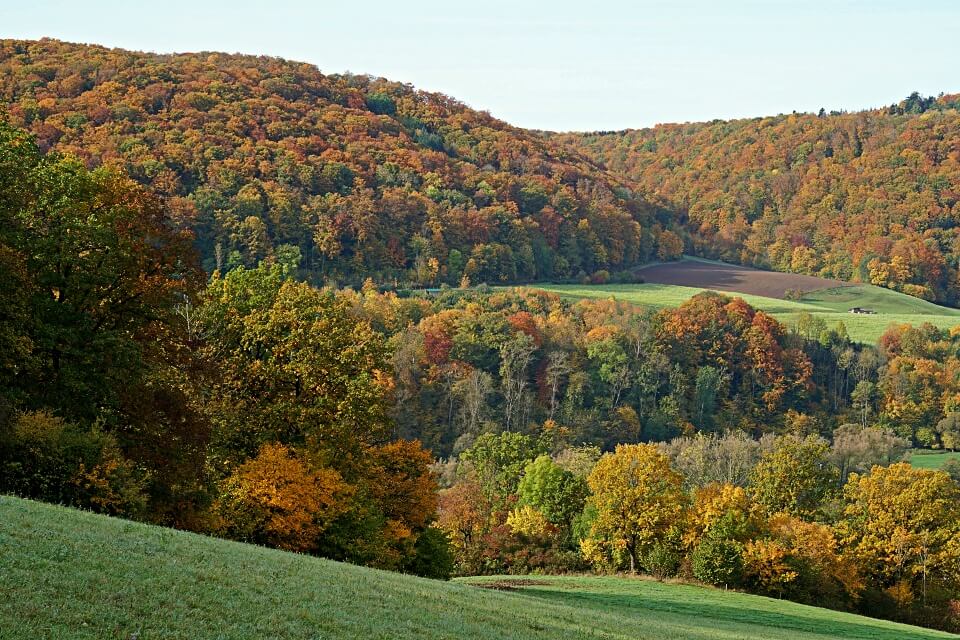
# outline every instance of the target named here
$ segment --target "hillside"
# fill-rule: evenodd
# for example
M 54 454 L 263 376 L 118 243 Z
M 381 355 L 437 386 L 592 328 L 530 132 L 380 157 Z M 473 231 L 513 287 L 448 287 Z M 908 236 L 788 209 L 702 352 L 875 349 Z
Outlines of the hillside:
M 474 282 L 520 281 L 623 269 L 653 257 L 662 246 L 665 255 L 679 255 L 679 238 L 661 231 L 673 218 L 631 194 L 623 182 L 568 148 L 474 110 L 444 95 L 417 91 L 408 85 L 365 76 L 323 74 L 312 65 L 274 58 L 210 53 L 162 55 L 59 42 L 1 40 L 0 45 L 0 97 L 12 123 L 32 131 L 41 147 L 79 156 L 89 165 L 115 165 L 168 199 L 179 224 L 194 230 L 206 270 L 241 265 L 254 266 L 263 259 L 293 262 L 299 250 L 303 276 L 319 283 L 328 280 L 357 284 L 366 280 L 421 284 L 458 283 L 464 273 Z
M 686 223 L 695 254 L 754 266 L 881 285 L 930 299 L 954 304 L 958 299 L 957 264 L 960 253 L 960 228 L 955 223 L 960 211 L 960 101 L 956 95 L 935 99 L 913 96 L 890 108 L 854 113 L 791 114 L 730 121 L 660 125 L 648 129 L 564 135 L 560 138 L 633 183 L 640 193 L 670 208 Z
M 253 637 L 367 639 L 441 638 L 488 639 L 583 638 L 796 639 L 857 638 L 909 640 L 956 637 L 949 634 L 771 599 L 709 589 L 622 578 L 549 578 L 503 585 L 515 593 L 426 580 L 154 527 L 4 496 L 0 502 L 0 638 L 249 638 Z
M 699 293 L 708 290 L 719 290 L 742 298 L 749 304 L 774 316 L 788 327 L 796 326 L 801 313 L 805 312 L 824 322 L 827 328 L 833 328 L 842 322 L 853 341 L 874 345 L 891 324 L 910 324 L 916 326 L 929 323 L 941 329 L 949 329 L 960 324 L 960 311 L 942 306 L 888 289 L 866 284 L 831 287 L 806 292 L 799 300 L 788 300 L 771 296 L 786 289 L 818 284 L 817 280 L 808 276 L 745 269 L 715 262 L 689 258 L 684 260 L 648 267 L 638 271 L 647 282 L 642 284 L 572 285 L 541 284 L 537 288 L 556 293 L 568 299 L 615 299 L 640 306 L 658 309 L 677 307 Z M 874 314 L 850 314 L 849 309 L 856 306 L 872 310 Z M 829 285 L 831 281 L 819 280 Z

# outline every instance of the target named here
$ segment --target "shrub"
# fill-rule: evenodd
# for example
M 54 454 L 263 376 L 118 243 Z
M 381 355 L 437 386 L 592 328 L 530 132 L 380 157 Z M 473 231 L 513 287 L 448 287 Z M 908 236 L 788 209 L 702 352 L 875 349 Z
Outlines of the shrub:
M 727 539 L 716 539 L 707 536 L 697 546 L 691 556 L 691 568 L 694 577 L 703 582 L 714 585 L 736 586 L 741 582 L 743 574 L 743 564 L 742 545 L 735 541 Z
M 452 575 L 454 567 L 454 560 L 449 539 L 445 532 L 434 526 L 430 526 L 419 535 L 415 547 L 415 553 L 404 568 L 405 572 L 425 577 L 443 580 L 448 580 Z
M 606 270 L 602 270 L 595 271 L 590 278 L 590 283 L 596 285 L 600 285 L 608 283 L 610 279 L 610 273 Z
M 114 515 L 140 516 L 146 507 L 145 476 L 122 453 L 114 438 L 96 428 L 85 429 L 44 411 L 20 413 L 0 434 L 0 491 L 49 502 L 60 503 Z
M 312 469 L 285 446 L 278 444 L 265 444 L 257 456 L 238 467 L 221 485 L 221 495 L 213 509 L 222 519 L 221 532 L 231 538 L 299 552 L 311 551 L 317 547 L 319 537 L 334 519 L 346 511 L 352 487 L 343 482 L 339 473 L 332 469 Z
M 677 574 L 680 564 L 681 557 L 673 548 L 666 544 L 662 543 L 655 543 L 651 547 L 642 557 L 641 562 L 646 571 L 658 580 L 663 580 Z

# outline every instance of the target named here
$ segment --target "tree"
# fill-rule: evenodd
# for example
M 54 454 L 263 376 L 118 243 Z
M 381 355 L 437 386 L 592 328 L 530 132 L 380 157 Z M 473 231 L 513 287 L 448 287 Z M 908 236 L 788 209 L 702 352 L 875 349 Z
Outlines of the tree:
M 946 473 L 914 468 L 906 463 L 897 463 L 886 467 L 874 466 L 867 475 L 852 474 L 843 492 L 844 504 L 843 518 L 837 525 L 842 544 L 857 561 L 862 570 L 882 588 L 889 588 L 904 582 L 913 594 L 925 600 L 930 584 L 946 584 L 955 589 L 960 577 L 956 571 L 960 551 L 955 543 L 960 533 L 960 488 Z
M 320 536 L 338 516 L 346 511 L 353 488 L 344 482 L 338 472 L 328 468 L 313 469 L 285 445 L 268 443 L 263 446 L 257 456 L 240 465 L 221 485 L 220 494 L 214 510 L 223 520 L 223 533 L 232 538 L 299 552 L 311 551 L 316 548 Z
M 700 368 L 697 373 L 694 390 L 694 408 L 697 424 L 702 429 L 708 428 L 712 422 L 713 415 L 722 379 L 719 371 L 715 367 L 706 366 Z
M 831 459 L 839 469 L 839 484 L 844 486 L 850 472 L 865 473 L 875 465 L 888 465 L 900 460 L 909 448 L 909 442 L 897 436 L 890 430 L 877 427 L 864 428 L 856 424 L 845 424 L 835 429 L 831 451 Z
M 737 586 L 741 582 L 743 571 L 743 545 L 733 540 L 710 537 L 706 537 L 698 544 L 690 556 L 691 570 L 696 579 L 711 585 Z
M 501 363 L 500 368 L 501 385 L 504 398 L 504 407 L 503 411 L 505 428 L 508 432 L 513 428 L 525 428 L 525 423 L 527 398 L 528 374 L 528 368 L 533 355 L 537 348 L 532 337 L 522 332 L 517 332 L 514 336 L 503 344 L 500 350 Z
M 960 448 L 960 412 L 951 412 L 944 418 L 937 423 L 935 430 L 943 447 L 952 451 Z
M 837 469 L 828 461 L 829 445 L 819 437 L 812 436 L 802 439 L 790 435 L 777 438 L 772 449 L 764 453 L 750 476 L 750 493 L 754 500 L 770 514 L 784 513 L 800 517 L 813 517 L 822 507 L 824 502 L 835 489 L 838 474 Z
M 679 525 L 686 501 L 682 488 L 682 476 L 671 468 L 668 458 L 651 445 L 619 445 L 614 452 L 603 455 L 587 479 L 592 493 L 591 502 L 597 514 L 590 531 L 590 538 L 605 543 L 609 551 L 620 549 L 628 554 L 630 570 L 635 572 L 640 553 L 644 552 L 655 542 L 663 540 L 671 529 Z
M 389 431 L 385 395 L 388 385 L 386 352 L 383 339 L 366 323 L 351 319 L 345 302 L 305 284 L 284 279 L 277 265 L 248 270 L 240 268 L 210 281 L 202 309 L 202 327 L 208 338 L 204 351 L 207 358 L 217 363 L 219 375 L 207 406 L 215 427 L 210 462 L 215 469 L 228 471 L 259 450 L 263 443 L 274 442 L 296 447 L 305 447 L 352 482 L 363 465 L 365 446 L 384 442 Z
M 80 161 L 52 153 L 41 157 L 36 142 L 0 121 L 0 222 L 5 226 L 0 238 L 0 272 L 21 288 L 1 294 L 9 299 L 0 318 L 0 342 L 18 361 L 9 368 L 17 372 L 8 391 L 31 408 L 56 407 L 62 416 L 92 422 L 102 411 L 114 415 L 122 412 L 121 390 L 137 386 L 152 364 L 163 358 L 165 346 L 178 340 L 175 304 L 194 297 L 199 280 L 189 233 L 174 230 L 162 201 L 120 174 L 108 169 L 87 170 Z
M 868 418 L 872 410 L 876 394 L 876 385 L 869 381 L 865 380 L 857 383 L 855 388 L 851 395 L 851 400 L 854 407 L 858 410 L 859 414 L 861 427 L 866 427 Z
M 745 487 L 749 483 L 750 475 L 761 456 L 760 443 L 741 431 L 732 431 L 722 435 L 708 435 L 684 436 L 660 445 L 660 449 L 670 457 L 673 465 L 683 475 L 685 487 L 692 489 L 709 485 L 713 483 L 722 483 Z
M 482 489 L 489 498 L 496 501 L 516 494 L 518 486 L 528 464 L 547 451 L 544 443 L 528 435 L 514 432 L 503 432 L 497 435 L 487 433 L 478 437 L 472 446 L 461 454 L 460 460 L 470 464 Z
M 534 507 L 552 523 L 568 530 L 574 518 L 582 512 L 589 490 L 585 480 L 562 468 L 548 456 L 542 455 L 527 466 L 518 486 L 518 505 Z

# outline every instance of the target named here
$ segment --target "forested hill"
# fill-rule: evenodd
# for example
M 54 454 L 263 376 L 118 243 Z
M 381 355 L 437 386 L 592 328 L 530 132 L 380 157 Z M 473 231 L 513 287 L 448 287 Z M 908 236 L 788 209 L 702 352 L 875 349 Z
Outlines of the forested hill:
M 915 94 L 888 108 L 854 113 L 804 114 L 691 124 L 667 124 L 648 129 L 559 136 L 634 184 L 640 193 L 673 209 L 686 220 L 694 253 L 762 267 L 879 284 L 921 297 L 955 304 L 958 300 L 957 267 L 960 256 L 960 95 L 925 98 Z
M 304 278 L 359 283 L 368 276 L 380 281 L 420 284 L 458 283 L 465 273 L 474 282 L 522 281 L 620 271 L 657 255 L 673 257 L 683 249 L 678 236 L 665 231 L 673 217 L 637 198 L 620 182 L 574 150 L 471 109 L 444 95 L 416 91 L 408 85 L 359 75 L 325 75 L 311 65 L 273 58 L 215 53 L 160 55 L 59 42 L 1 40 L 0 45 L 0 94 L 11 122 L 34 133 L 41 147 L 79 156 L 90 165 L 114 164 L 168 199 L 178 224 L 194 229 L 206 268 L 254 265 L 263 259 L 294 260 L 299 249 Z

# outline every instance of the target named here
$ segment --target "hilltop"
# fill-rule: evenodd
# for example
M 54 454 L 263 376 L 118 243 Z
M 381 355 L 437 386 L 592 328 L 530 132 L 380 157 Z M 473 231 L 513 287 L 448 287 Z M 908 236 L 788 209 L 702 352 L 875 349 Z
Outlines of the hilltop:
M 523 580 L 504 578 L 483 579 L 509 591 L 483 590 L 465 583 L 446 583 L 364 568 L 2 496 L 0 500 L 0 543 L 19 552 L 0 556 L 0 636 L 6 638 L 249 638 L 253 637 L 367 639 L 458 638 L 479 640 L 517 638 L 697 639 L 856 638 L 914 640 L 955 637 L 945 633 L 782 601 L 720 590 L 619 577 L 552 577 Z
M 960 254 L 960 230 L 955 223 L 960 211 L 960 95 L 947 95 L 934 99 L 913 94 L 903 101 L 885 108 L 852 113 L 839 112 L 801 113 L 727 121 L 661 125 L 646 129 L 555 136 L 630 182 L 642 195 L 670 209 L 687 227 L 694 254 L 763 268 L 880 285 L 919 297 L 953 304 L 958 300 L 957 265 Z
M 358 284 L 366 280 L 420 284 L 459 283 L 464 274 L 475 282 L 505 282 L 569 276 L 601 269 L 620 271 L 660 253 L 679 255 L 679 238 L 663 232 L 673 219 L 630 192 L 625 183 L 562 144 L 507 124 L 441 94 L 418 91 L 408 85 L 368 76 L 324 74 L 313 65 L 273 58 L 207 52 L 165 55 L 46 40 L 36 41 L 0 40 L 0 94 L 13 124 L 32 131 L 42 148 L 75 155 L 91 166 L 112 164 L 166 198 L 179 225 L 194 230 L 206 270 L 256 264 L 259 260 L 299 261 L 302 278 Z

